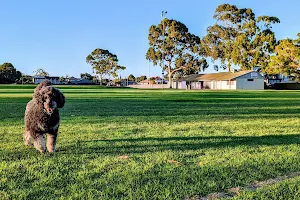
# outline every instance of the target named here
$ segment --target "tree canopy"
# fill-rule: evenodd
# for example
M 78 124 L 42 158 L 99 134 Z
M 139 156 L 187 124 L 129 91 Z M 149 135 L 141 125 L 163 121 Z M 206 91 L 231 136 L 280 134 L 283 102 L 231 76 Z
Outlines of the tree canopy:
M 147 76 L 143 75 L 144 76 L 136 77 L 136 82 L 140 82 L 147 79 Z
M 206 61 L 201 55 L 200 38 L 195 35 L 190 33 L 186 25 L 179 21 L 172 19 L 164 18 L 159 25 L 152 25 L 149 29 L 149 33 L 148 38 L 150 46 L 146 54 L 146 58 L 150 61 L 155 65 L 162 64 L 162 70 L 167 72 L 167 75 L 170 83 L 173 76 L 174 72 L 188 73 L 189 69 L 193 69 L 193 72 L 197 72 L 204 71 L 208 66 Z
M 97 74 L 99 75 L 100 79 L 100 84 L 102 84 L 102 80 L 104 76 L 108 75 L 110 76 L 111 75 L 115 77 L 117 77 L 117 71 L 120 70 L 124 70 L 127 68 L 119 65 L 117 55 L 113 54 L 107 50 L 97 48 L 86 57 L 86 62 L 92 66 L 96 73 Z
M 92 81 L 94 77 L 90 74 L 88 73 L 82 73 L 81 72 L 80 77 L 85 79 L 90 80 Z
M 207 28 L 207 35 L 202 40 L 202 46 L 205 56 L 211 57 L 213 61 L 220 60 L 223 68 L 228 67 L 229 72 L 232 65 L 238 65 L 241 69 L 246 70 L 251 69 L 256 66 L 260 66 L 264 69 L 269 63 L 271 54 L 275 51 L 276 41 L 275 35 L 272 29 L 272 24 L 279 23 L 281 22 L 277 17 L 269 16 L 262 16 L 256 17 L 251 8 L 238 8 L 234 5 L 226 4 L 218 5 L 213 18 L 217 20 L 215 24 Z
M 266 71 L 270 74 L 275 74 L 282 73 L 286 75 L 290 75 L 294 76 L 295 79 L 298 83 L 300 80 L 300 33 L 298 33 L 298 38 L 294 40 L 292 39 L 284 39 L 279 41 L 277 47 L 276 45 L 275 51 L 276 55 L 273 55 Z
M 39 68 L 35 71 L 35 75 L 38 76 L 49 76 L 49 73 L 44 70 L 45 69 Z
M 4 64 L 0 65 L 0 83 L 4 84 L 15 83 L 21 79 L 22 75 L 20 71 L 17 71 L 15 67 L 10 63 L 2 63 Z
M 135 81 L 136 78 L 135 77 L 133 74 L 131 74 L 128 76 L 128 80 L 131 81 Z

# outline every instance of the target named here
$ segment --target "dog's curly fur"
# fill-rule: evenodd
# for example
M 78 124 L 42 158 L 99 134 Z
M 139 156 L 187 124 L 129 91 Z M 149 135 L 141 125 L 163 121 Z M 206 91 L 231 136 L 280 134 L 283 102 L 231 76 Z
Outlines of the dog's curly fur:
M 27 103 L 24 120 L 25 122 L 24 141 L 25 145 L 29 145 L 33 144 L 36 149 L 41 152 L 45 152 L 44 135 L 47 134 L 47 148 L 49 152 L 54 152 L 55 150 L 57 136 L 60 123 L 60 119 L 59 112 L 58 108 L 62 108 L 65 103 L 65 98 L 62 92 L 58 89 L 53 87 L 50 81 L 46 80 L 41 83 L 35 88 L 32 100 Z

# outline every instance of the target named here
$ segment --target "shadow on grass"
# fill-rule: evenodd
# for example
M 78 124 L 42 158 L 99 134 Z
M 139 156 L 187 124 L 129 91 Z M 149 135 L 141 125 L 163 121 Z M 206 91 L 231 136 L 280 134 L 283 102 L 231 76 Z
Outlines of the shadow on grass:
M 287 145 L 300 143 L 300 134 L 293 134 L 291 135 L 275 135 L 246 137 L 224 136 L 194 137 L 136 138 L 131 138 L 103 140 L 95 140 L 79 141 L 75 144 L 69 146 L 61 147 L 57 154 L 48 154 L 42 155 L 30 148 L 16 150 L 13 152 L 6 152 L 0 149 L 0 160 L 13 161 L 18 161 L 22 159 L 29 159 L 24 166 L 18 163 L 13 165 L 15 169 L 4 173 L 3 177 L 8 178 L 21 186 L 17 188 L 10 188 L 4 185 L 2 188 L 12 194 L 18 193 L 26 191 L 26 199 L 31 199 L 35 197 L 39 194 L 46 198 L 55 198 L 54 192 L 64 190 L 66 196 L 72 196 L 75 190 L 69 190 L 68 185 L 74 185 L 78 191 L 99 190 L 108 192 L 108 197 L 122 199 L 129 198 L 127 193 L 118 193 L 118 196 L 112 192 L 116 188 L 124 187 L 128 188 L 132 187 L 138 188 L 132 193 L 137 196 L 142 194 L 147 195 L 146 199 L 153 197 L 153 190 L 160 194 L 166 191 L 172 191 L 170 199 L 183 199 L 187 196 L 194 196 L 195 194 L 202 196 L 215 191 L 225 191 L 229 188 L 247 185 L 256 180 L 262 180 L 299 170 L 299 159 L 295 154 L 295 159 L 291 159 L 287 160 L 286 157 L 270 160 L 263 158 L 259 163 L 255 160 L 247 159 L 247 161 L 237 165 L 236 163 L 225 165 L 217 163 L 209 164 L 201 166 L 195 165 L 189 165 L 182 167 L 173 167 L 167 164 L 156 164 L 143 170 L 138 170 L 134 173 L 135 168 L 132 165 L 121 162 L 111 162 L 102 169 L 97 168 L 93 169 L 95 167 L 93 162 L 92 168 L 86 168 L 91 158 L 97 157 L 101 154 L 117 155 L 123 153 L 143 153 L 168 150 L 181 151 L 194 149 L 221 148 L 243 146 L 255 147 L 262 145 Z M 31 164 L 38 169 L 40 174 L 45 175 L 52 171 L 56 178 L 46 183 L 43 181 L 37 181 L 33 182 L 26 173 L 33 172 L 28 171 L 26 166 Z M 103 181 L 101 180 L 109 180 L 111 184 L 109 185 Z M 85 179 L 97 184 L 90 184 L 90 182 L 85 182 Z M 86 175 L 79 178 L 76 177 L 82 174 Z M 76 154 L 87 154 L 83 156 L 79 156 Z M 134 179 L 134 185 L 132 185 L 131 179 Z M 28 187 L 33 189 L 27 191 Z M 251 149 L 247 151 L 251 154 Z M 141 161 L 140 165 L 145 165 Z M 35 179 L 40 180 L 40 176 Z M 107 191 L 106 188 L 112 188 Z M 42 165 L 44 161 L 46 165 Z
M 255 147 L 262 146 L 270 146 L 283 145 L 300 144 L 300 134 L 294 134 L 292 135 L 279 135 L 257 136 L 248 136 L 244 137 L 234 136 L 222 136 L 200 137 L 179 137 L 157 138 L 131 138 L 104 140 L 100 140 L 78 141 L 74 144 L 64 147 L 60 147 L 59 153 L 66 153 L 89 154 L 112 154 L 116 155 L 125 153 L 127 154 L 144 153 L 166 151 L 169 150 L 176 151 L 199 150 L 203 150 L 213 148 L 217 149 L 224 148 L 229 148 L 241 146 Z
M 161 117 L 172 116 L 189 116 L 196 115 L 206 117 L 221 117 L 226 116 L 232 118 L 244 118 L 236 115 L 256 115 L 249 117 L 250 119 L 257 116 L 264 115 L 269 115 L 273 118 L 279 118 L 283 115 L 298 115 L 300 112 L 300 105 L 297 98 L 298 94 L 294 95 L 291 93 L 262 93 L 257 92 L 247 93 L 235 92 L 231 93 L 219 92 L 187 93 L 148 93 L 130 93 L 126 90 L 119 91 L 115 90 L 99 90 L 100 93 L 104 91 L 103 95 L 95 92 L 91 92 L 94 96 L 87 96 L 84 90 L 81 92 L 71 90 L 70 93 L 74 92 L 83 95 L 81 96 L 68 98 L 65 106 L 61 111 L 63 119 L 72 118 L 73 116 L 90 117 L 131 117 L 138 116 L 147 117 L 151 116 L 156 117 L 161 121 Z M 23 117 L 26 104 L 31 98 L 30 96 L 26 97 L 4 97 L 0 97 L 0 112 L 4 119 L 7 118 Z
M 71 102 L 74 104 L 66 105 L 63 114 L 66 116 L 74 115 L 85 117 L 100 116 L 98 117 L 125 116 L 131 117 L 136 116 L 158 116 L 162 117 L 167 116 L 176 116 L 199 115 L 216 115 L 214 116 L 224 115 L 233 116 L 239 114 L 241 115 L 246 114 L 261 114 L 259 115 L 267 114 L 276 115 L 291 114 L 300 114 L 299 101 L 273 101 L 275 102 L 261 101 L 257 100 L 249 102 L 249 100 L 214 100 L 214 101 L 206 99 L 198 100 L 178 100 L 170 101 L 144 98 L 139 100 L 135 99 L 126 99 L 110 99 L 96 100 L 94 101 L 90 99 L 85 102 Z M 289 107 L 288 105 L 294 105 Z

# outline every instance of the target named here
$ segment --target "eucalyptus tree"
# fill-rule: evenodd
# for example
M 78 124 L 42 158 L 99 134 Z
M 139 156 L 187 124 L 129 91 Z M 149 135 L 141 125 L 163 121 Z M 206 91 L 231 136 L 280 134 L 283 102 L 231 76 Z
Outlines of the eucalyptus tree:
M 124 70 L 127 68 L 119 65 L 117 55 L 113 54 L 107 50 L 103 49 L 97 48 L 89 54 L 86 58 L 86 62 L 92 66 L 96 73 L 97 74 L 99 75 L 100 81 L 100 85 L 102 85 L 102 81 L 103 77 L 107 75 L 117 77 L 117 72 L 120 70 Z
M 282 73 L 286 75 L 292 75 L 294 76 L 296 81 L 300 83 L 300 33 L 298 33 L 298 38 L 294 40 L 292 39 L 284 39 L 279 41 L 278 44 L 275 49 L 275 55 L 271 56 L 271 61 L 268 66 L 266 71 L 270 74 L 275 74 Z
M 203 37 L 201 42 L 203 50 L 205 56 L 210 57 L 214 61 L 219 60 L 222 67 L 226 66 L 230 72 L 230 66 L 237 65 L 242 69 L 251 69 L 255 66 L 260 66 L 264 69 L 269 63 L 271 54 L 275 51 L 276 41 L 275 35 L 272 29 L 272 25 L 276 23 L 280 23 L 280 21 L 277 17 L 269 16 L 262 16 L 256 17 L 251 8 L 238 8 L 237 6 L 228 4 L 223 4 L 218 6 L 213 17 L 216 21 L 215 24 L 207 28 L 207 34 Z
M 43 69 L 42 68 L 38 68 L 35 72 L 34 70 L 35 75 L 38 76 L 49 76 L 49 73 Z
M 201 50 L 200 41 L 201 41 L 199 37 L 189 32 L 188 28 L 182 22 L 172 19 L 164 18 L 160 24 L 150 26 L 148 38 L 149 42 L 149 46 L 148 50 L 146 54 L 146 59 L 152 62 L 156 66 L 161 64 L 163 72 L 166 70 L 169 82 L 169 87 L 171 87 L 172 78 L 175 72 L 182 73 L 189 73 L 189 70 L 195 73 L 204 70 L 208 67 L 206 60 L 202 57 Z

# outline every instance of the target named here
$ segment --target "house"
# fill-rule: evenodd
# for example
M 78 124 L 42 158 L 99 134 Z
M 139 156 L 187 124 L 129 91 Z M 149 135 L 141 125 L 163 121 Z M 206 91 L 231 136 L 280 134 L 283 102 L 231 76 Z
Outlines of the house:
M 272 85 L 276 83 L 293 83 L 296 81 L 292 81 L 293 77 L 291 76 L 285 76 L 281 73 L 272 75 L 265 74 L 265 81 L 267 85 Z
M 78 85 L 82 85 L 95 84 L 91 81 L 83 78 L 74 78 L 76 77 L 65 78 L 64 80 L 60 80 L 60 78 L 55 76 L 34 76 L 33 78 L 33 82 L 34 84 L 38 84 L 47 79 L 53 84 L 69 84 Z
M 130 80 L 126 79 L 122 79 L 121 82 L 121 86 L 123 87 L 127 87 L 131 85 L 136 85 L 137 83 L 137 82 Z
M 167 79 L 162 79 L 161 77 L 157 76 L 155 77 L 153 77 L 153 78 L 155 82 L 155 84 L 163 84 L 161 83 L 165 84 L 169 82 L 168 81 Z
M 259 72 L 251 70 L 246 71 L 221 72 L 217 73 L 199 74 L 194 74 L 184 77 L 180 79 L 175 82 L 175 88 L 180 89 L 212 89 L 223 90 L 221 89 L 230 90 L 238 89 L 245 90 L 264 90 L 264 77 Z
M 144 80 L 138 83 L 141 85 L 149 85 L 149 80 L 147 79 L 145 80 Z
M 71 84 L 76 84 L 79 79 L 80 78 L 76 78 L 72 76 L 67 78 L 66 78 L 68 83 Z
M 38 84 L 42 82 L 47 79 L 53 84 L 60 84 L 60 78 L 55 76 L 33 76 L 33 82 L 34 84 Z
M 90 80 L 88 80 L 84 78 L 76 78 L 72 77 L 74 78 L 71 77 L 69 80 L 69 84 L 78 85 L 86 85 L 95 84 Z
M 78 85 L 87 85 L 94 84 L 93 81 L 83 78 L 78 78 L 71 76 L 73 77 L 66 78 L 66 80 L 67 84 Z
M 283 73 L 274 74 L 270 74 L 262 73 L 262 71 L 261 67 L 257 66 L 253 68 L 253 70 L 261 73 L 261 75 L 263 75 L 265 79 L 265 83 L 267 86 L 271 86 L 277 83 L 295 83 L 295 81 L 293 81 L 293 75 L 288 76 L 284 75 L 283 74 Z
M 152 77 L 150 80 L 150 85 L 155 84 L 159 84 L 161 85 L 163 81 L 164 84 L 168 83 L 168 80 L 160 78 L 159 76 L 155 76 L 157 77 Z M 144 80 L 140 82 L 139 81 L 139 85 L 149 85 L 149 80 L 147 79 L 145 80 Z

